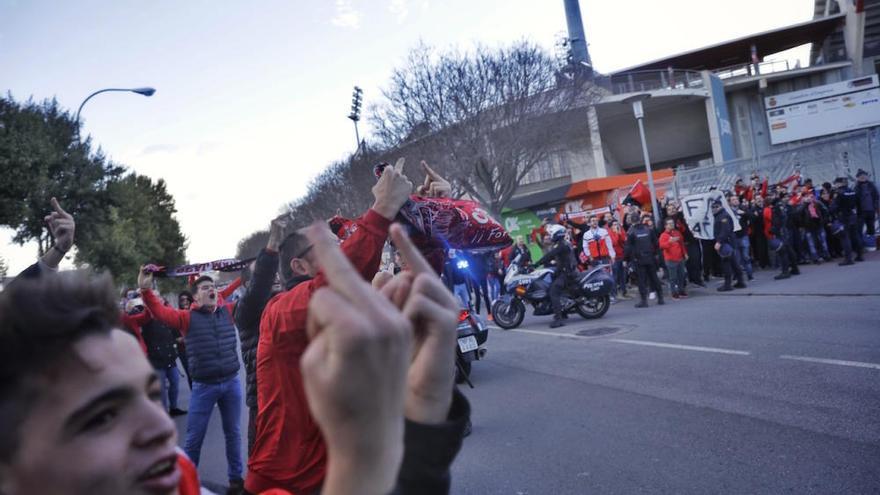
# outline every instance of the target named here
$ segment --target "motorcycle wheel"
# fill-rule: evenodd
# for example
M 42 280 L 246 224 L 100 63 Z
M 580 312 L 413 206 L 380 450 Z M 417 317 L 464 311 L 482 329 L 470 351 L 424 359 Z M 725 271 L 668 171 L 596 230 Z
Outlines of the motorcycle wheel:
M 586 319 L 594 319 L 601 318 L 608 310 L 610 306 L 610 297 L 607 295 L 596 298 L 590 298 L 578 303 L 576 306 L 576 310 L 580 316 Z
M 518 299 L 514 299 L 509 305 L 500 300 L 495 302 L 492 308 L 492 314 L 494 318 L 494 322 L 501 328 L 506 330 L 518 327 L 522 322 L 524 318 L 526 309 L 522 301 Z

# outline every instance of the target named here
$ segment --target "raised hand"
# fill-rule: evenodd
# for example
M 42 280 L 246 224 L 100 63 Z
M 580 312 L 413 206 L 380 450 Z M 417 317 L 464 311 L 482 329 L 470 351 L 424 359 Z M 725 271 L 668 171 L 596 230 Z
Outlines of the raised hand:
M 390 220 L 394 219 L 400 209 L 407 200 L 412 190 L 412 184 L 403 173 L 404 158 L 399 158 L 394 167 L 385 167 L 381 177 L 372 190 L 375 200 L 372 209 L 382 216 Z
M 288 224 L 286 217 L 280 217 L 272 220 L 270 224 L 269 237 L 266 248 L 277 253 L 284 238 L 284 233 Z
M 451 195 L 451 187 L 450 183 L 437 173 L 423 160 L 420 164 L 426 175 L 425 180 L 423 185 L 419 186 L 418 193 L 423 196 L 434 197 L 447 197 Z
M 151 290 L 153 284 L 154 276 L 152 271 L 147 270 L 145 265 L 142 265 L 139 270 L 138 275 L 138 288 L 146 290 Z
M 329 285 L 315 292 L 309 303 L 307 327 L 310 343 L 302 357 L 301 366 L 309 407 L 323 433 L 328 449 L 328 471 L 322 494 L 383 494 L 391 491 L 403 455 L 404 395 L 412 343 L 412 328 L 408 319 L 384 297 L 363 280 L 339 248 L 325 226 L 316 225 L 308 229 L 307 236 L 313 244 L 317 262 L 324 272 Z
M 69 252 L 74 242 L 75 224 L 73 216 L 66 212 L 60 205 L 56 198 L 51 198 L 51 205 L 54 211 L 47 215 L 44 219 L 54 240 L 54 246 L 63 253 Z
M 409 268 L 384 285 L 382 292 L 409 318 L 414 330 L 414 353 L 407 377 L 406 410 L 406 419 L 423 424 L 437 424 L 446 420 L 451 405 L 454 380 L 456 329 L 459 307 L 455 298 L 443 284 L 428 262 L 421 254 L 400 225 L 392 225 L 391 238 Z

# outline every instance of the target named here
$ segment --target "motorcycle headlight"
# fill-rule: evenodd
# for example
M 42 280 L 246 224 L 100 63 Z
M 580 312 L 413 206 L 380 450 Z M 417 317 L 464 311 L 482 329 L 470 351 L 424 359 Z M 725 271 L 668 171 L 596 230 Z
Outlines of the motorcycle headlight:
M 515 292 L 518 296 L 524 296 L 526 293 L 526 287 L 521 285 L 516 287 Z

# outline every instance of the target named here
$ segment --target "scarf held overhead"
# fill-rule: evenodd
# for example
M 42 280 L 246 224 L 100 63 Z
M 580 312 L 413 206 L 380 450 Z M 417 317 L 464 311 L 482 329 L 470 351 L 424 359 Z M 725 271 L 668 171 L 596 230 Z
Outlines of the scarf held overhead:
M 250 264 L 256 258 L 243 259 L 245 260 L 231 259 L 224 259 L 194 264 L 182 265 L 171 269 L 153 264 L 146 265 L 143 269 L 147 272 L 153 273 L 163 277 L 180 277 L 197 275 L 201 273 L 210 271 L 231 272 L 240 271 Z

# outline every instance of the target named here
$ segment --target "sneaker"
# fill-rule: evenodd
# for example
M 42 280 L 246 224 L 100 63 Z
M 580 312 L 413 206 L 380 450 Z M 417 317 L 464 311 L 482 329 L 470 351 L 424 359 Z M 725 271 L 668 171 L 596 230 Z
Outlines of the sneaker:
M 726 286 L 722 285 L 716 289 L 717 291 L 722 292 L 733 291 L 733 287 L 729 286 Z
M 612 304 L 613 305 L 618 303 L 619 302 L 617 298 L 612 296 L 610 299 L 610 304 Z
M 688 294 L 685 292 L 683 292 L 679 294 L 679 298 L 681 299 L 685 299 L 688 298 Z
M 681 297 L 677 294 L 674 294 L 670 297 L 674 300 L 677 300 Z
M 176 407 L 174 407 L 169 410 L 169 414 L 171 417 L 175 417 L 185 415 L 187 414 L 187 411 Z
M 791 270 L 790 274 L 794 276 L 802 274 L 801 273 L 799 269 L 794 269 L 792 270 Z
M 565 324 L 562 319 L 554 319 L 549 326 L 551 328 L 557 328 L 565 325 Z
M 742 289 L 747 287 L 748 286 L 744 283 L 738 283 L 733 286 L 736 289 Z
M 863 262 L 864 260 L 865 259 L 861 256 L 859 256 L 855 258 L 855 262 Z
M 847 266 L 856 264 L 851 260 L 847 260 L 839 263 L 837 264 L 840 266 Z
M 751 274 L 749 274 L 747 275 L 748 281 L 752 281 L 754 280 L 754 276 Z
M 704 283 L 700 282 L 694 282 L 694 286 L 695 285 L 702 288 L 706 288 L 706 285 Z
M 631 300 L 632 298 L 632 296 L 630 296 L 624 293 L 619 296 L 620 299 L 625 300 Z
M 774 277 L 775 280 L 779 280 L 786 279 L 790 278 L 791 275 L 788 273 L 780 273 Z
M 648 299 L 651 300 L 652 300 L 656 299 L 657 295 L 656 292 L 650 292 L 649 295 Z
M 634 306 L 637 308 L 647 308 L 648 306 L 647 302 L 644 300 L 642 300 Z

